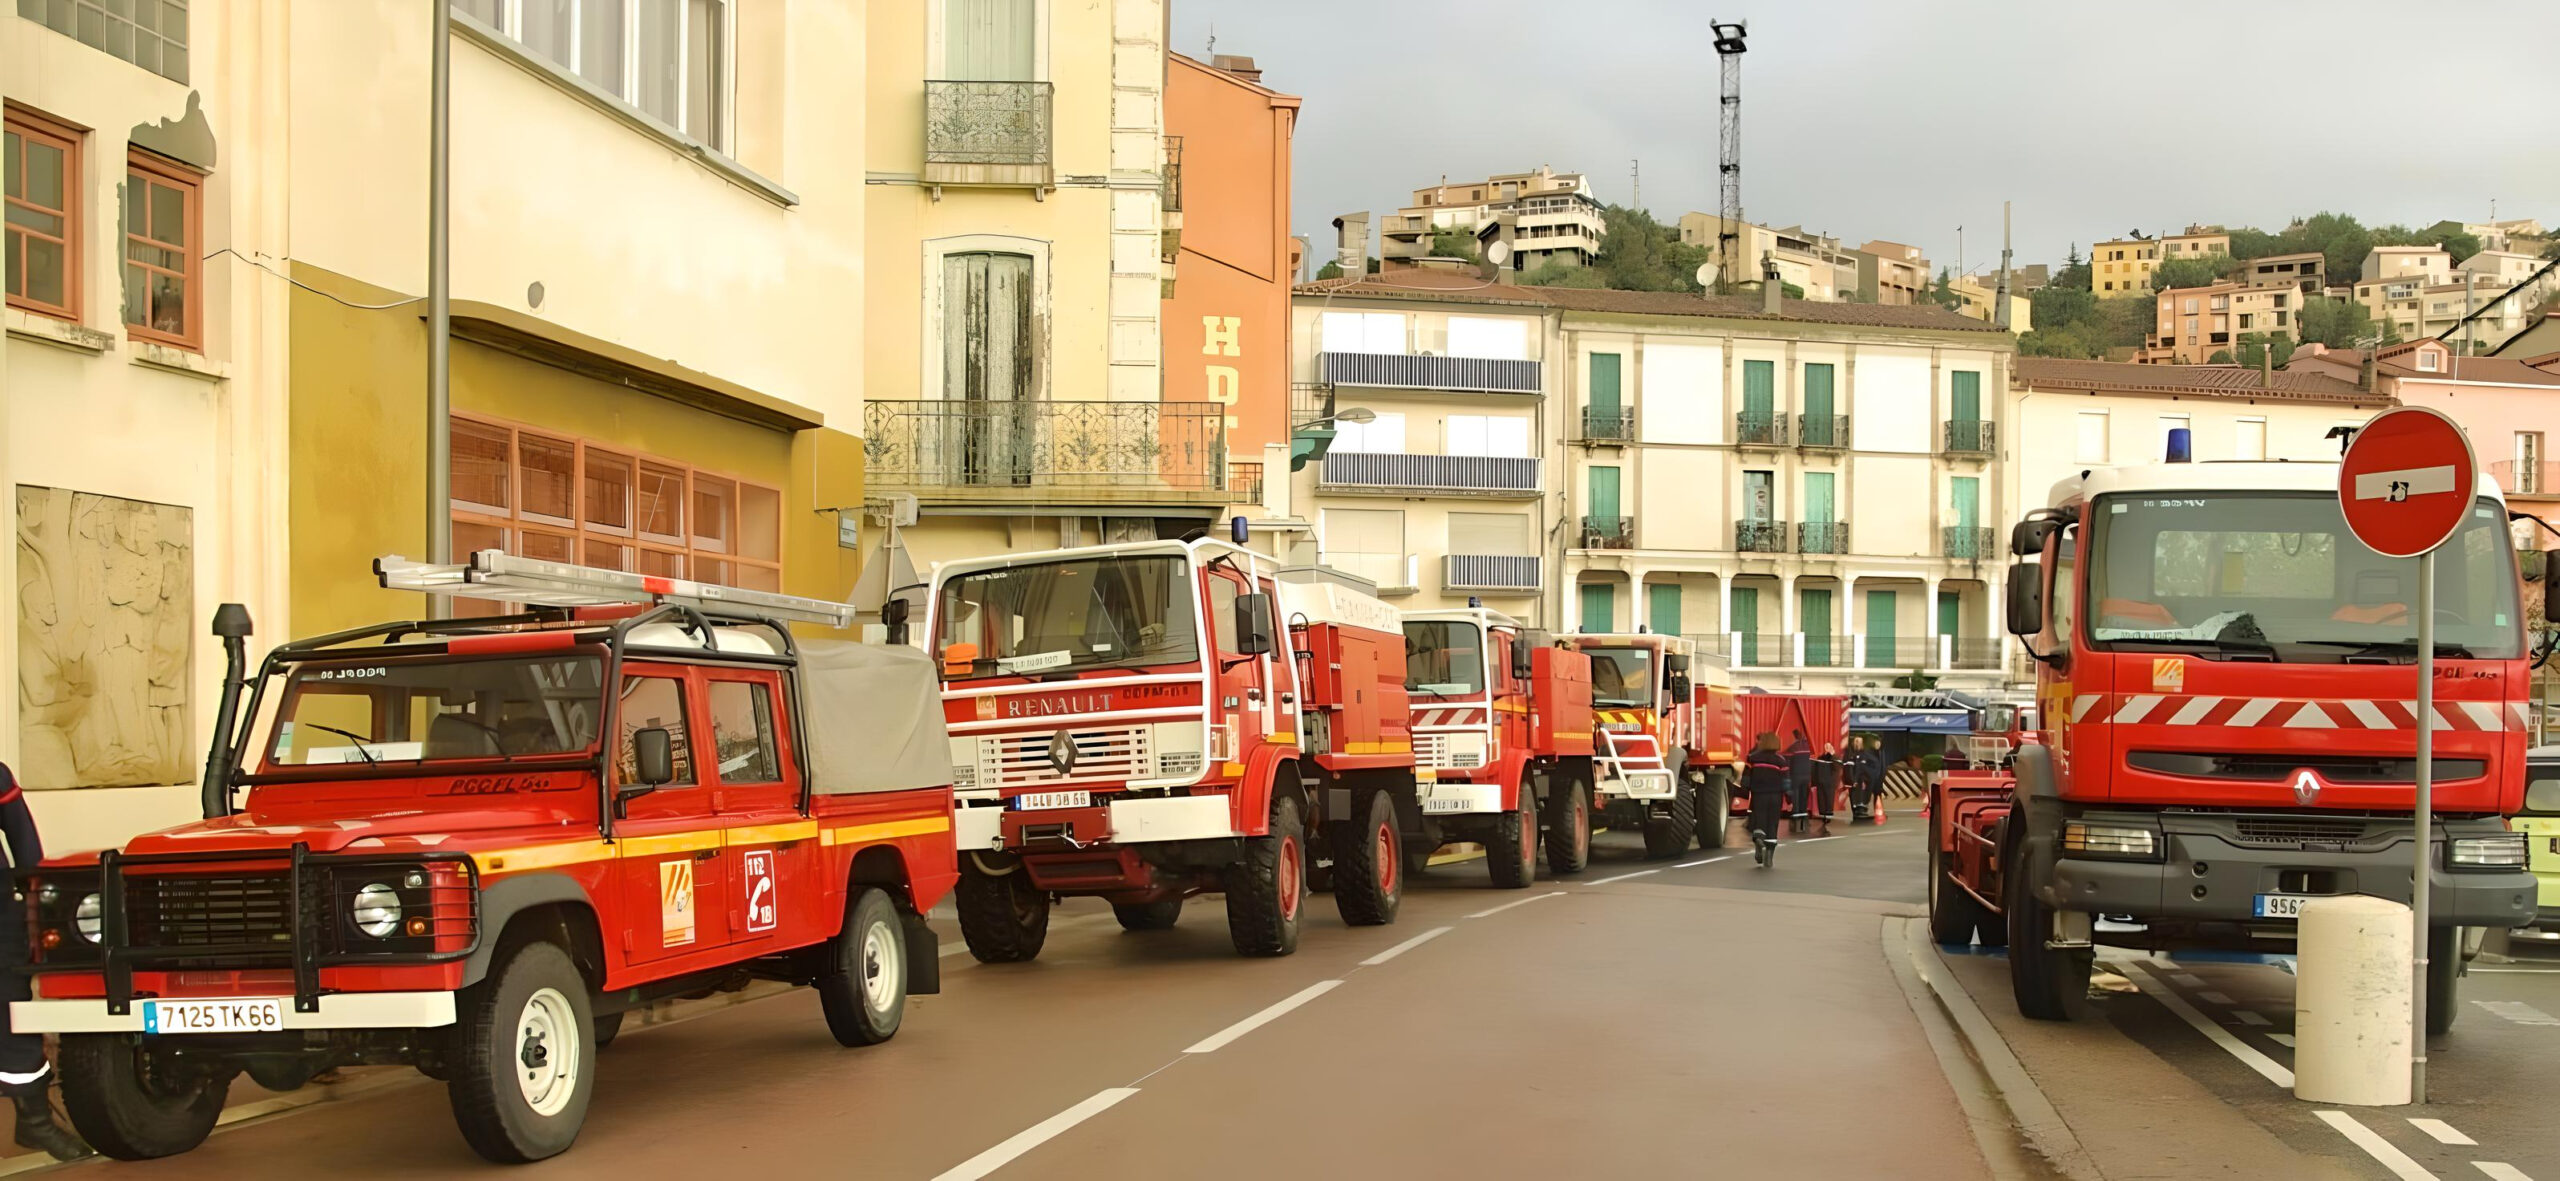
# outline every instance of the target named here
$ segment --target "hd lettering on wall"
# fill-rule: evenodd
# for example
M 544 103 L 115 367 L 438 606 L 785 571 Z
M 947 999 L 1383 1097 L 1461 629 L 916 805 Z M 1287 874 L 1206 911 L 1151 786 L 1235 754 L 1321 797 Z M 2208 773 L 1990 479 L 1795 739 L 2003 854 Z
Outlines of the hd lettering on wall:
M 1208 399 L 1227 408 L 1225 427 L 1230 431 L 1238 429 L 1240 424 L 1234 410 L 1241 396 L 1242 378 L 1240 368 L 1235 365 L 1211 363 L 1203 368 Z M 1234 316 L 1204 315 L 1202 319 L 1204 340 L 1201 352 L 1205 357 L 1241 358 L 1241 319 Z

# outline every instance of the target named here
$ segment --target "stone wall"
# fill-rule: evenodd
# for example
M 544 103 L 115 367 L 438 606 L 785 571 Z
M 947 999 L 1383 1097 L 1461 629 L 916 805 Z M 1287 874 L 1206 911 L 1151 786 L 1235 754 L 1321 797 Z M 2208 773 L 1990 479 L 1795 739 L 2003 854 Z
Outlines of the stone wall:
M 30 788 L 122 787 L 189 783 L 196 776 L 191 709 L 194 570 L 191 509 L 60 489 L 20 485 L 17 494 L 20 741 L 19 779 Z

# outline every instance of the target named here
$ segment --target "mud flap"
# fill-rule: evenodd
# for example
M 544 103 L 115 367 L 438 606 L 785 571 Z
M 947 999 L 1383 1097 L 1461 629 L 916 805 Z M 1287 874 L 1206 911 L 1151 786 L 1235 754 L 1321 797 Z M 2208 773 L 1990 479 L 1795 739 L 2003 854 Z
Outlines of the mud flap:
M 901 909 L 899 914 L 908 962 L 907 991 L 909 995 L 936 995 L 940 992 L 939 940 L 922 916 L 908 913 Z

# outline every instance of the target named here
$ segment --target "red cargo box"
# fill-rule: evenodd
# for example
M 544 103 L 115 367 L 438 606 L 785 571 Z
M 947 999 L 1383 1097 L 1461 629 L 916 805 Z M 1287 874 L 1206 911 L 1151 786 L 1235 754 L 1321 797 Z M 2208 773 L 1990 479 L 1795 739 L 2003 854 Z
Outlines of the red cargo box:
M 1594 716 L 1591 689 L 1590 658 L 1582 652 L 1551 646 L 1532 650 L 1533 719 L 1532 749 L 1539 754 L 1559 756 L 1590 756 L 1593 752 Z
M 1796 734 L 1803 734 L 1817 753 L 1827 746 L 1836 750 L 1846 746 L 1849 699 L 1843 695 L 1821 695 L 1745 692 L 1736 695 L 1742 706 L 1743 731 L 1746 743 L 1765 731 L 1778 734 L 1782 749 L 1792 744 Z

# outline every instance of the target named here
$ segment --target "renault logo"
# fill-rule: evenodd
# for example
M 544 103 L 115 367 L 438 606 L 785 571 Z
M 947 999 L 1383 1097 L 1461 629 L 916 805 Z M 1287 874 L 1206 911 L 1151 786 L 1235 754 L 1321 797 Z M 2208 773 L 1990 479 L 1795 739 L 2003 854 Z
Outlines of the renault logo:
M 2302 769 L 2297 771 L 2292 784 L 2293 793 L 2299 806 L 2308 807 L 2313 805 L 2321 790 L 2321 783 L 2310 769 Z
M 1052 768 L 1061 776 L 1071 775 L 1079 754 L 1074 740 L 1068 732 L 1060 731 L 1054 735 L 1048 747 L 1048 761 Z

